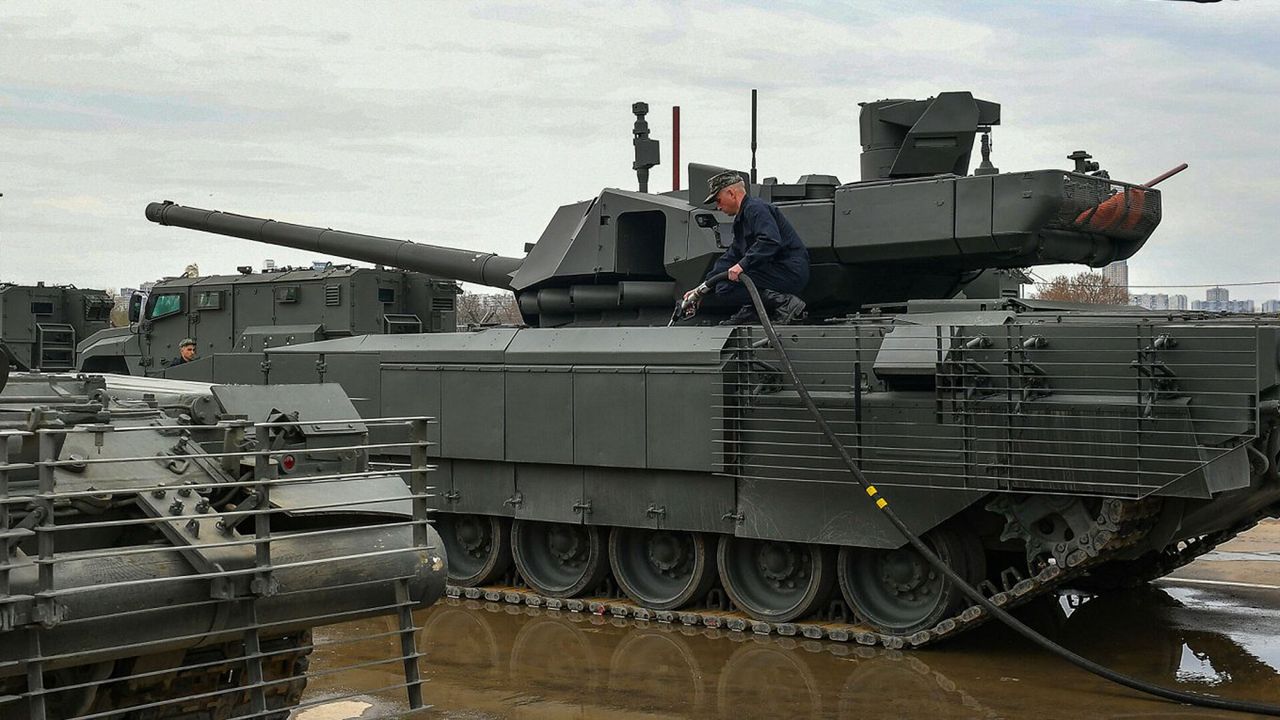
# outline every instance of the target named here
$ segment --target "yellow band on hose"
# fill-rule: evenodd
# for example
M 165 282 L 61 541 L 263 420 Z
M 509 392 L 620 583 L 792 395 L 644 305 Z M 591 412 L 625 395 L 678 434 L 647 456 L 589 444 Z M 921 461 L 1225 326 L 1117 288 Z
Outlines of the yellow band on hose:
M 876 500 L 876 504 L 878 508 L 883 509 L 888 505 L 887 501 L 882 498 Z
M 866 493 L 870 496 L 874 497 L 877 493 L 875 486 L 867 486 Z

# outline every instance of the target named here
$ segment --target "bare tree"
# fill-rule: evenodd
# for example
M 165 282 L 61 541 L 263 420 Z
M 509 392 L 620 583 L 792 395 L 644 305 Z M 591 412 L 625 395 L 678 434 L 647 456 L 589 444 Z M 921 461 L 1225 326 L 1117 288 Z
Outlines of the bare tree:
M 1114 284 L 1100 273 L 1084 272 L 1073 276 L 1058 276 L 1039 290 L 1038 299 L 1077 302 L 1095 304 L 1126 305 L 1130 302 L 1128 290 Z
M 128 309 L 130 296 L 124 295 L 113 295 L 113 307 L 109 316 L 111 327 L 126 327 L 129 325 L 128 314 Z
M 506 293 L 473 293 L 464 291 L 456 300 L 457 321 L 461 325 L 504 324 L 521 324 L 522 320 L 513 295 Z

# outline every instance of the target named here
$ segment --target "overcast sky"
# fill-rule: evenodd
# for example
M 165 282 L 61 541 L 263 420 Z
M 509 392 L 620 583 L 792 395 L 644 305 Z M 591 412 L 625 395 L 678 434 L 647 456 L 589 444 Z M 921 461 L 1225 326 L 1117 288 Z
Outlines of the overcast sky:
M 1067 153 L 1086 148 L 1118 179 L 1142 182 L 1183 161 L 1192 168 L 1164 184 L 1164 222 L 1130 266 L 1133 285 L 1276 281 L 1275 285 L 1233 289 L 1232 297 L 1279 298 L 1280 156 L 1275 132 L 1280 116 L 1280 1 L 1234 0 L 1213 4 L 1154 0 L 922 2 L 790 4 L 776 2 L 666 3 L 185 3 L 0 3 L 0 280 L 117 288 L 180 272 L 193 262 L 207 275 L 272 258 L 281 264 L 309 264 L 314 255 L 153 225 L 142 217 L 146 202 L 157 200 L 514 255 L 538 236 L 557 206 L 593 196 L 604 186 L 633 188 L 630 104 L 646 100 L 664 164 L 654 169 L 651 190 L 670 189 L 670 106 L 682 106 L 682 161 L 749 166 L 749 89 L 760 88 L 760 173 L 789 181 L 811 171 L 858 179 L 858 101 L 965 90 L 1003 105 L 993 159 L 1003 172 L 1068 166 Z

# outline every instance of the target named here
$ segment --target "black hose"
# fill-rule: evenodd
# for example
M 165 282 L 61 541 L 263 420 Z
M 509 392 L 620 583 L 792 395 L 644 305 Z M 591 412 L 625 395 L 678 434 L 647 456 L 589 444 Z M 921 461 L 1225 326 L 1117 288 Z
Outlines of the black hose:
M 1238 701 L 1166 688 L 1131 677 L 1088 659 L 1054 642 L 1021 622 L 969 584 L 941 559 L 915 534 L 909 529 L 883 497 L 879 497 L 836 435 L 829 426 L 793 366 L 768 316 L 767 310 L 755 285 L 745 272 L 737 278 L 747 289 L 767 337 L 778 352 L 782 364 L 801 400 L 831 446 L 837 453 L 857 482 L 868 492 L 868 496 L 915 550 L 957 587 L 994 617 L 1027 639 L 1044 649 L 1093 674 L 1134 690 L 1175 702 L 1216 709 L 1280 717 L 1280 706 L 1246 701 Z

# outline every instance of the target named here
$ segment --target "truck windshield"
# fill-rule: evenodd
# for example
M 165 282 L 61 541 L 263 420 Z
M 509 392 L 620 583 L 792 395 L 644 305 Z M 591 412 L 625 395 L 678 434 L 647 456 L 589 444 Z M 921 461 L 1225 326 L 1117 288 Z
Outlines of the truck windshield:
M 149 315 L 149 319 L 154 319 L 181 311 L 182 307 L 182 295 L 176 294 L 165 294 L 156 296 Z

